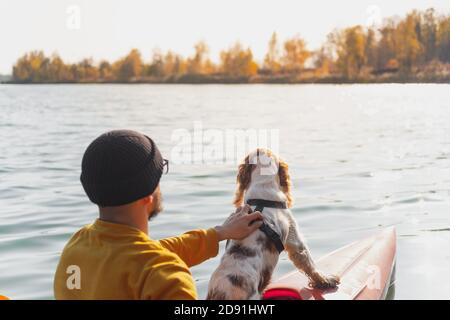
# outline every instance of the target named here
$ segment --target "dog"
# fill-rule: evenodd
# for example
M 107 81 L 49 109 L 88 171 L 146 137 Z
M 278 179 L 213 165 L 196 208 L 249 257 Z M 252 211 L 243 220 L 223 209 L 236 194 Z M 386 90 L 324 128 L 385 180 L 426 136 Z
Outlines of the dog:
M 239 166 L 237 177 L 237 188 L 234 200 L 234 204 L 238 209 L 234 214 L 244 211 L 245 215 L 253 210 L 250 205 L 256 205 L 255 211 L 262 212 L 264 221 L 263 226 L 244 239 L 229 241 L 226 246 L 226 251 L 221 259 L 219 266 L 212 275 L 208 287 L 207 300 L 255 300 L 260 299 L 265 288 L 269 283 L 280 254 L 283 250 L 287 251 L 289 258 L 297 268 L 305 273 L 310 279 L 310 285 L 317 288 L 324 289 L 335 288 L 339 283 L 339 277 L 332 275 L 325 276 L 317 270 L 306 244 L 300 232 L 297 224 L 290 210 L 292 206 L 291 183 L 287 163 L 273 154 L 270 150 L 259 148 L 249 154 Z

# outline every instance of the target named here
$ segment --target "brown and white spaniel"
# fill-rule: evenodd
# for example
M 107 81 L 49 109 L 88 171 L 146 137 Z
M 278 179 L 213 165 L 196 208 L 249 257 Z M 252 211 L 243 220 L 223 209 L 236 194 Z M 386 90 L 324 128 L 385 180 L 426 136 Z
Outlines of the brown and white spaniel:
M 234 205 L 238 208 L 234 214 L 246 214 L 252 211 L 252 206 L 257 206 L 253 209 L 262 212 L 264 219 L 263 227 L 257 230 L 243 240 L 233 240 L 227 243 L 226 250 L 218 267 L 211 276 L 208 289 L 207 299 L 216 300 L 241 299 L 260 299 L 262 293 L 269 282 L 282 250 L 286 250 L 290 259 L 296 267 L 304 272 L 310 278 L 312 286 L 325 289 L 336 287 L 339 283 L 339 278 L 335 276 L 325 276 L 317 270 L 305 242 L 300 234 L 298 226 L 290 210 L 292 206 L 291 183 L 287 163 L 280 159 L 267 149 L 257 149 L 248 155 L 239 167 L 237 178 L 237 189 L 234 201 Z

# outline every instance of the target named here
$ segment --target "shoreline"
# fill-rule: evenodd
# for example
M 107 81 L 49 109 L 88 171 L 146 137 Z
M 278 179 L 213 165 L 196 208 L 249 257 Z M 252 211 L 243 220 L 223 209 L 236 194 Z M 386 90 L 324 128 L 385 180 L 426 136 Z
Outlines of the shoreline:
M 60 84 L 136 84 L 170 84 L 174 85 L 181 84 L 197 85 L 218 84 L 230 85 L 243 84 L 249 85 L 256 84 L 278 85 L 319 84 L 329 84 L 333 85 L 346 84 L 450 84 L 450 75 L 449 77 L 434 79 L 411 78 L 407 79 L 394 77 L 379 79 L 361 79 L 327 78 L 301 79 L 290 79 L 286 80 L 272 79 L 205 79 L 183 79 L 179 80 L 165 79 L 145 79 L 125 81 L 104 81 L 100 80 L 84 81 L 45 81 L 33 82 L 15 81 L 11 80 L 7 81 L 0 81 L 0 84 L 25 85 Z

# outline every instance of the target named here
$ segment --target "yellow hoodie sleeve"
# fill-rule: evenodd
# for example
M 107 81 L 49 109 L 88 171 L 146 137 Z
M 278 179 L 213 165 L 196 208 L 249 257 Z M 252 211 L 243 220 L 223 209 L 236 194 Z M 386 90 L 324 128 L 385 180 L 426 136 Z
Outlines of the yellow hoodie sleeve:
M 176 254 L 185 262 L 188 267 L 194 266 L 212 257 L 215 257 L 218 253 L 219 243 L 216 230 L 213 228 L 208 229 L 200 229 L 187 232 L 177 237 L 173 237 L 160 240 L 159 241 L 162 246 L 168 250 Z

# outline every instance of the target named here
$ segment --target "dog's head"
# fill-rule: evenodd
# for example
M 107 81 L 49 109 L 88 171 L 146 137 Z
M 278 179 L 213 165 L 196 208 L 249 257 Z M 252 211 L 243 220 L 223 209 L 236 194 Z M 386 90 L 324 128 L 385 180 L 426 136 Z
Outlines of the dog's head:
M 251 182 L 260 183 L 277 183 L 281 191 L 286 195 L 287 205 L 290 209 L 293 201 L 291 193 L 291 182 L 288 170 L 288 164 L 267 149 L 259 148 L 247 155 L 242 164 L 239 165 L 237 179 L 237 189 L 235 194 L 234 205 L 237 207 L 242 205 L 244 193 L 249 187 Z

